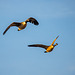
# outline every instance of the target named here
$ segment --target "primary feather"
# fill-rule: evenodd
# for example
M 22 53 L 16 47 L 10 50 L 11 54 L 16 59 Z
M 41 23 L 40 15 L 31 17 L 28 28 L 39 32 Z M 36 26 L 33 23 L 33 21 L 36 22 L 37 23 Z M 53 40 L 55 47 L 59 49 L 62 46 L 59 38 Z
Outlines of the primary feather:
M 46 49 L 49 47 L 50 46 L 48 46 L 41 44 L 34 44 L 32 45 L 27 45 L 30 47 L 40 47 Z

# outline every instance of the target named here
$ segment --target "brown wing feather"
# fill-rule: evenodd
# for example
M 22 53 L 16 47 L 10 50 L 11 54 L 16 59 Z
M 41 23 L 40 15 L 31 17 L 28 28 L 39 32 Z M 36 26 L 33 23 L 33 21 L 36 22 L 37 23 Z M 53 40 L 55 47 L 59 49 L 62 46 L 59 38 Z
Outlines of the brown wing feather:
M 38 21 L 34 18 L 31 17 L 27 19 L 26 22 L 29 22 L 34 24 L 35 25 L 39 25 Z
M 6 33 L 9 28 L 13 26 L 17 26 L 17 27 L 21 25 L 21 23 L 15 22 L 13 22 L 13 23 L 9 25 L 3 33 L 3 35 Z
M 40 44 L 34 44 L 32 45 L 28 45 L 28 47 L 40 47 L 46 49 L 50 46 L 48 46 Z

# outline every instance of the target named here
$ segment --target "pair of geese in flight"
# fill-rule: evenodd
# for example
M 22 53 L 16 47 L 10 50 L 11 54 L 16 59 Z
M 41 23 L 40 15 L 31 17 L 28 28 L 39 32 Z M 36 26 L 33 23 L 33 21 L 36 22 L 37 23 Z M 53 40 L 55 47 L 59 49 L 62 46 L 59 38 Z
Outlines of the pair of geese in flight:
M 27 22 L 33 23 L 35 25 L 39 25 L 38 21 L 34 18 L 32 17 L 29 18 L 23 22 L 14 22 L 9 25 L 3 33 L 3 36 L 5 34 L 10 27 L 14 26 L 18 27 L 18 31 L 22 30 L 27 26 Z M 59 36 L 57 36 L 55 40 L 54 40 L 50 46 L 44 45 L 42 44 L 38 44 L 28 45 L 28 47 L 40 47 L 45 49 L 47 51 L 44 51 L 44 53 L 51 52 L 54 48 L 54 47 L 58 45 L 58 43 L 54 44 L 54 43 Z

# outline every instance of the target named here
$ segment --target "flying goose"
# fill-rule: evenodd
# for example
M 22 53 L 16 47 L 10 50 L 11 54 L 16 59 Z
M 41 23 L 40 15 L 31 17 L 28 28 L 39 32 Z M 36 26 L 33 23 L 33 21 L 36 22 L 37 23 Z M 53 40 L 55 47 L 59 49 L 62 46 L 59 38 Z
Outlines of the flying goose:
M 23 29 L 27 26 L 27 22 L 33 23 L 34 25 L 38 25 L 39 24 L 37 20 L 35 18 L 31 17 L 29 18 L 23 22 L 14 22 L 9 25 L 3 33 L 3 36 L 5 34 L 10 27 L 14 26 L 18 27 L 18 31 L 22 30 Z
M 50 52 L 54 49 L 54 47 L 58 45 L 58 43 L 54 44 L 54 43 L 59 36 L 57 36 L 55 40 L 54 40 L 50 46 L 47 46 L 42 44 L 38 44 L 28 45 L 28 47 L 40 47 L 45 49 L 47 50 L 43 52 L 45 53 Z

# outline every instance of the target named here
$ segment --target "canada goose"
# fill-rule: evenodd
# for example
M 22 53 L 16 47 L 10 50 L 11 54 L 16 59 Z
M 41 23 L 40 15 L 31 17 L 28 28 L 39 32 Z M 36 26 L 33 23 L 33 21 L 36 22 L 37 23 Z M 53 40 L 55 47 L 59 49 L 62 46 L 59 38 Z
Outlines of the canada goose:
M 47 46 L 42 44 L 38 44 L 28 45 L 28 47 L 40 47 L 45 49 L 47 50 L 43 52 L 45 53 L 50 52 L 54 49 L 54 47 L 58 45 L 58 44 L 57 42 L 54 46 L 54 43 L 59 36 L 57 36 L 55 40 L 54 40 L 50 46 Z
M 17 26 L 18 27 L 18 31 L 22 30 L 23 29 L 27 26 L 27 22 L 33 23 L 34 25 L 38 25 L 39 24 L 37 20 L 34 18 L 31 17 L 29 18 L 23 22 L 14 22 L 9 25 L 3 33 L 3 35 L 6 33 L 9 28 L 13 26 Z

